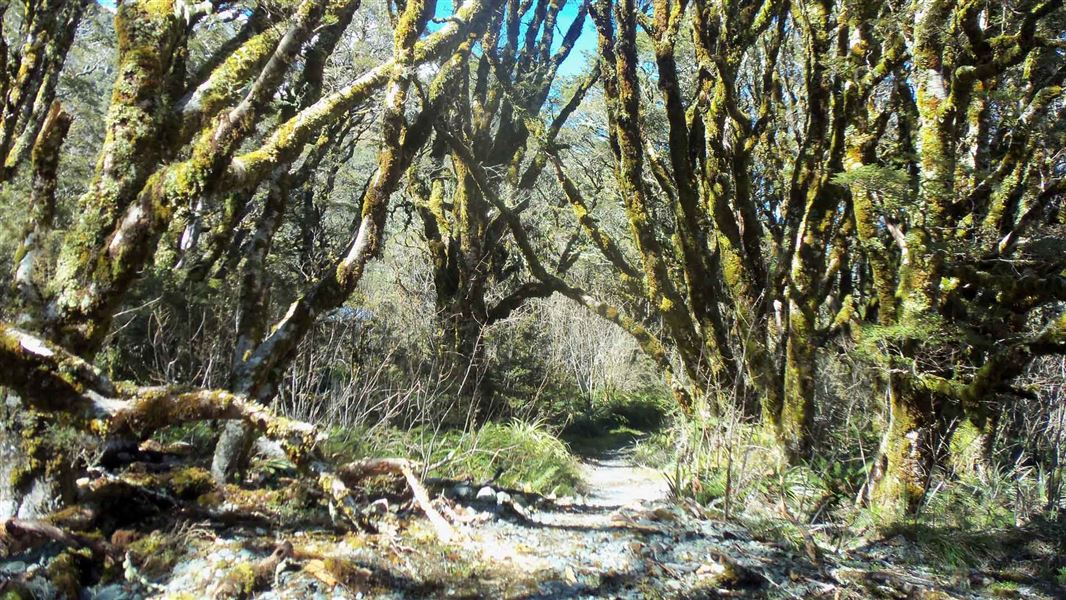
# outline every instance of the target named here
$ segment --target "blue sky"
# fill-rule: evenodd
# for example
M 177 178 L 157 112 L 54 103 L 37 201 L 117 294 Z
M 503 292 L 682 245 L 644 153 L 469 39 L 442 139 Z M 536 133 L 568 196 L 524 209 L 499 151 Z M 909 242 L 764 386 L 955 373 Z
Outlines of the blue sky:
M 594 26 L 590 17 L 586 17 L 583 25 L 582 32 L 573 49 L 559 69 L 559 75 L 565 77 L 582 73 L 587 62 L 587 54 L 596 50 L 597 38 Z M 578 13 L 582 0 L 568 0 L 561 10 L 557 19 L 556 30 L 553 40 L 552 52 L 556 51 L 561 46 L 561 42 L 566 32 L 572 24 Z M 437 0 L 437 16 L 446 16 L 452 14 L 452 0 Z M 523 20 L 527 24 L 532 17 L 532 9 Z M 526 34 L 524 28 L 520 35 Z
M 558 74 L 563 78 L 582 73 L 587 62 L 587 53 L 595 51 L 597 42 L 595 30 L 590 18 L 586 18 L 584 24 L 581 35 L 577 41 L 573 50 L 561 66 Z M 557 30 L 554 38 L 553 51 L 557 50 L 566 31 L 574 21 L 582 0 L 569 0 L 560 12 L 557 22 Z M 452 0 L 439 0 L 437 4 L 437 17 L 443 17 L 451 14 L 453 10 Z M 99 5 L 114 11 L 115 5 L 115 0 L 98 0 Z M 430 29 L 436 28 L 431 24 Z
M 586 17 L 581 34 L 570 54 L 564 62 L 560 69 L 560 75 L 567 76 L 583 72 L 586 66 L 588 54 L 596 52 L 597 37 L 591 17 Z M 557 49 L 563 36 L 574 20 L 581 4 L 581 0 L 570 0 L 560 12 L 558 27 L 554 40 L 553 50 Z

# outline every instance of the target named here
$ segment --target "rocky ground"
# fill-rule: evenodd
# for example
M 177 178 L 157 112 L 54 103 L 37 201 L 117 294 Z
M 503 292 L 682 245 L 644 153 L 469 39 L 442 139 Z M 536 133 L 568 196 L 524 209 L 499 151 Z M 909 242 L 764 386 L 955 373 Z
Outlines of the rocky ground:
M 550 500 L 470 482 L 433 482 L 437 507 L 455 524 L 456 540 L 443 544 L 437 530 L 398 499 L 370 503 L 367 513 L 378 529 L 376 533 L 344 533 L 324 520 L 297 522 L 300 495 L 289 488 L 269 497 L 244 498 L 234 493 L 208 513 L 160 515 L 159 528 L 148 532 L 118 529 L 110 543 L 126 551 L 101 572 L 87 573 L 88 556 L 54 544 L 0 560 L 0 598 L 262 598 L 722 598 L 905 598 L 1066 597 L 1052 582 L 1025 576 L 1024 562 L 1044 560 L 1056 547 L 1038 532 L 1010 537 L 1012 570 L 946 571 L 935 566 L 916 566 L 915 547 L 902 535 L 833 552 L 810 539 L 795 545 L 758 536 L 742 526 L 714 519 L 697 506 L 669 501 L 667 480 L 658 471 L 633 465 L 624 451 L 613 451 L 584 461 L 585 496 Z M 104 582 L 79 589 L 86 577 Z

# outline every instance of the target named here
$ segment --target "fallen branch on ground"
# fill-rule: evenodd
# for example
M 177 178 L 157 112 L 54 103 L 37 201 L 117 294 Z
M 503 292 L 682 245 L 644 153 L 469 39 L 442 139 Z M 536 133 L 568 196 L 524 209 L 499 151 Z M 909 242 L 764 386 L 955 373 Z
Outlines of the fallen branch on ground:
M 402 475 L 405 479 L 412 492 L 415 502 L 427 517 L 439 538 L 446 543 L 456 540 L 457 533 L 451 525 L 432 505 L 428 494 L 425 488 L 414 473 L 414 465 L 410 460 L 395 458 L 379 458 L 377 459 L 366 459 L 349 463 L 339 468 L 337 473 L 346 484 L 351 485 L 356 481 L 370 476 L 387 474 Z
M 106 543 L 79 535 L 66 532 L 58 527 L 43 521 L 12 518 L 0 524 L 0 544 L 4 547 L 6 555 L 12 555 L 34 549 L 49 543 L 56 543 L 69 548 L 89 548 L 97 559 L 103 558 L 107 554 L 109 549 Z

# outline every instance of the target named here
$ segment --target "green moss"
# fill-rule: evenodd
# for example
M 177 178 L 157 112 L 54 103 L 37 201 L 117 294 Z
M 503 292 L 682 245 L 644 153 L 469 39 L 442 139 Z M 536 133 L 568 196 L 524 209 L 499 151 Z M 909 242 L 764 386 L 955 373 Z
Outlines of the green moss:
M 23 585 L 16 582 L 11 582 L 11 584 L 5 587 L 5 588 L 0 596 L 0 600 L 35 600 L 33 594 Z
M 255 571 L 253 565 L 247 562 L 241 562 L 234 566 L 230 573 L 230 578 L 235 584 L 238 591 L 243 594 L 249 594 L 254 590 L 256 583 Z
M 183 551 L 181 545 L 174 537 L 156 530 L 132 543 L 128 546 L 128 550 L 133 560 L 145 575 L 152 577 L 158 577 L 169 572 L 180 557 Z
M 214 480 L 211 475 L 207 470 L 197 467 L 189 467 L 180 470 L 170 476 L 169 483 L 177 497 L 184 499 L 194 499 L 214 489 L 215 485 Z
M 84 573 L 84 567 L 91 558 L 91 552 L 87 549 L 76 550 L 68 549 L 57 556 L 50 562 L 46 570 L 47 579 L 57 588 L 60 596 L 70 599 L 80 598 Z
M 42 476 L 47 477 L 61 472 L 68 464 L 68 453 L 64 449 L 83 447 L 82 441 L 75 430 L 60 422 L 49 421 L 35 411 L 25 411 L 19 418 L 21 464 L 11 470 L 9 483 L 16 489 L 24 490 L 37 478 Z
M 209 118 L 236 98 L 246 80 L 259 69 L 272 53 L 279 40 L 284 29 L 279 27 L 271 27 L 263 32 L 249 39 L 211 74 L 210 80 L 201 88 L 200 108 L 201 120 Z
M 352 561 L 337 557 L 327 557 L 323 559 L 323 565 L 326 571 L 340 583 L 347 586 L 358 585 L 365 582 L 369 576 L 370 572 Z

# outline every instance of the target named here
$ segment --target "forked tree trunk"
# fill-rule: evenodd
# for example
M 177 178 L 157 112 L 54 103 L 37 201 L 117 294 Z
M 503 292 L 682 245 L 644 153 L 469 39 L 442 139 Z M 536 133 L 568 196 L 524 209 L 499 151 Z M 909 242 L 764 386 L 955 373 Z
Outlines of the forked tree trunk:
M 404 116 L 412 70 L 408 68 L 418 61 L 418 38 L 431 15 L 431 3 L 414 2 L 408 5 L 401 17 L 394 35 L 397 62 L 405 67 L 393 72 L 386 87 L 382 127 L 383 147 L 379 152 L 377 169 L 362 198 L 362 213 L 357 232 L 343 256 L 327 269 L 311 289 L 293 302 L 286 314 L 254 350 L 249 351 L 235 379 L 235 389 L 245 390 L 253 397 L 261 400 L 274 394 L 277 386 L 272 382 L 297 352 L 299 343 L 314 326 L 318 316 L 341 306 L 351 295 L 361 280 L 369 261 L 380 253 L 384 237 L 388 202 L 419 151 L 427 142 L 445 98 L 451 91 L 456 75 L 464 65 L 472 41 L 461 44 L 436 75 L 430 87 L 430 93 L 416 119 L 409 123 Z M 228 440 L 220 440 L 213 467 L 216 477 L 223 479 L 235 470 L 235 460 L 241 458 L 249 442 L 239 427 L 229 427 Z M 466 4 L 455 15 L 468 14 L 464 9 L 475 7 L 480 18 L 487 15 L 484 5 Z

